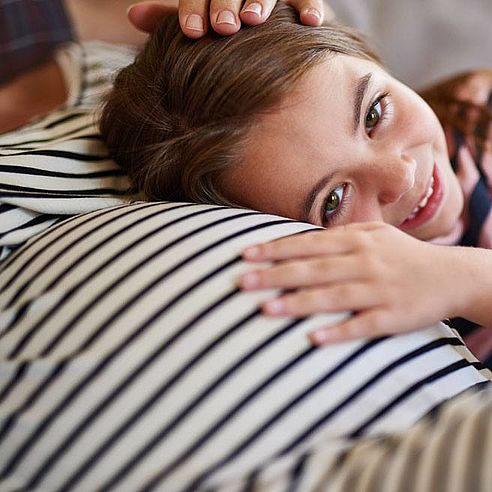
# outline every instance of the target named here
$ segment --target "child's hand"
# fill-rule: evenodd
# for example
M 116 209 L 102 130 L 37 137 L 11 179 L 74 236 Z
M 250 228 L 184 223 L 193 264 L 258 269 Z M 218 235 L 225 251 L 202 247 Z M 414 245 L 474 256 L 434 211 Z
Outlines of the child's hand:
M 270 288 L 299 289 L 262 305 L 265 314 L 277 316 L 304 316 L 320 312 L 353 311 L 351 317 L 333 326 L 321 328 L 310 334 L 311 341 L 316 344 L 405 332 L 426 327 L 442 319 L 456 315 L 463 301 L 456 293 L 459 289 L 455 281 L 457 274 L 455 269 L 457 248 L 433 245 L 416 239 L 394 227 L 383 223 L 361 223 L 287 237 L 246 249 L 243 253 L 244 258 L 250 261 L 280 261 L 273 266 L 245 274 L 240 278 L 240 287 L 247 290 Z

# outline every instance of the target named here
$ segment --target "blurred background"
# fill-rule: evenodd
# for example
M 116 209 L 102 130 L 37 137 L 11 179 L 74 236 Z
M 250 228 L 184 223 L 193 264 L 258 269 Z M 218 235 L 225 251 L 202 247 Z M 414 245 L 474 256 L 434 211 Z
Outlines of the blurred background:
M 438 79 L 464 70 L 485 67 L 492 68 L 492 0 L 327 0 L 341 21 L 357 27 L 369 36 L 386 65 L 395 76 L 416 89 L 430 84 Z
M 492 66 L 492 0 L 324 0 L 335 12 L 339 20 L 359 28 L 369 36 L 388 67 L 396 77 L 417 89 L 429 84 L 442 77 L 468 69 Z M 47 60 L 57 45 L 72 39 L 99 39 L 114 42 L 143 42 L 144 36 L 133 28 L 126 19 L 126 8 L 136 0 L 0 0 L 0 86 L 17 75 Z M 171 4 L 177 4 L 178 0 L 166 0 Z

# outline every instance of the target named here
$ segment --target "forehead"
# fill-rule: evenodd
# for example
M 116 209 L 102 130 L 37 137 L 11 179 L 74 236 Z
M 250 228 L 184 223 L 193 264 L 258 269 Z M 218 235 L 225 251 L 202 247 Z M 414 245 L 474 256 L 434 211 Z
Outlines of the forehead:
M 299 212 L 306 194 L 319 179 L 336 167 L 337 161 L 341 160 L 349 145 L 348 136 L 352 133 L 353 117 L 353 94 L 357 79 L 378 67 L 374 63 L 343 55 L 336 55 L 315 66 L 297 83 L 295 88 L 284 100 L 280 108 L 274 111 L 260 116 L 251 131 L 242 163 L 225 173 L 222 186 L 226 195 L 242 205 L 268 212 L 300 219 Z

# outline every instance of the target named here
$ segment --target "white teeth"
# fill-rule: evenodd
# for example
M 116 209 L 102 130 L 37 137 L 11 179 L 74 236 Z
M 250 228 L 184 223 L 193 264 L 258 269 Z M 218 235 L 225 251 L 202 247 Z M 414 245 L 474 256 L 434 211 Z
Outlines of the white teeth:
M 427 204 L 429 199 L 432 195 L 434 191 L 433 188 L 434 183 L 434 179 L 432 175 L 430 182 L 430 184 L 425 196 L 424 197 L 419 203 L 412 211 L 407 220 L 412 220 L 416 215 L 419 211 L 420 209 L 424 208 Z
M 434 190 L 433 189 L 434 179 L 432 176 L 431 180 L 428 191 L 427 190 L 426 197 L 429 198 L 431 196 Z
M 419 208 L 424 208 L 428 201 L 428 197 L 426 195 L 418 205 Z

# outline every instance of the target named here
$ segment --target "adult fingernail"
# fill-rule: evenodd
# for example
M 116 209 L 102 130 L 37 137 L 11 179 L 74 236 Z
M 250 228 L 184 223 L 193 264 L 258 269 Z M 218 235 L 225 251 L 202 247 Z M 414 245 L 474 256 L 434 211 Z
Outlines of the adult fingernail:
M 313 8 L 308 8 L 305 10 L 305 14 L 313 16 L 317 18 L 318 20 L 321 19 L 321 15 L 319 11 L 317 9 Z
M 186 28 L 187 28 L 194 31 L 203 31 L 204 27 L 204 25 L 203 20 L 201 16 L 196 14 L 192 14 L 187 17 L 185 24 Z
M 250 4 L 241 12 L 246 13 L 246 12 L 250 13 L 253 13 L 261 17 L 262 11 L 262 5 L 258 3 L 255 2 Z
M 216 24 L 225 24 L 236 25 L 236 18 L 234 14 L 231 11 L 227 10 L 222 10 L 224 11 L 220 11 L 217 17 Z

